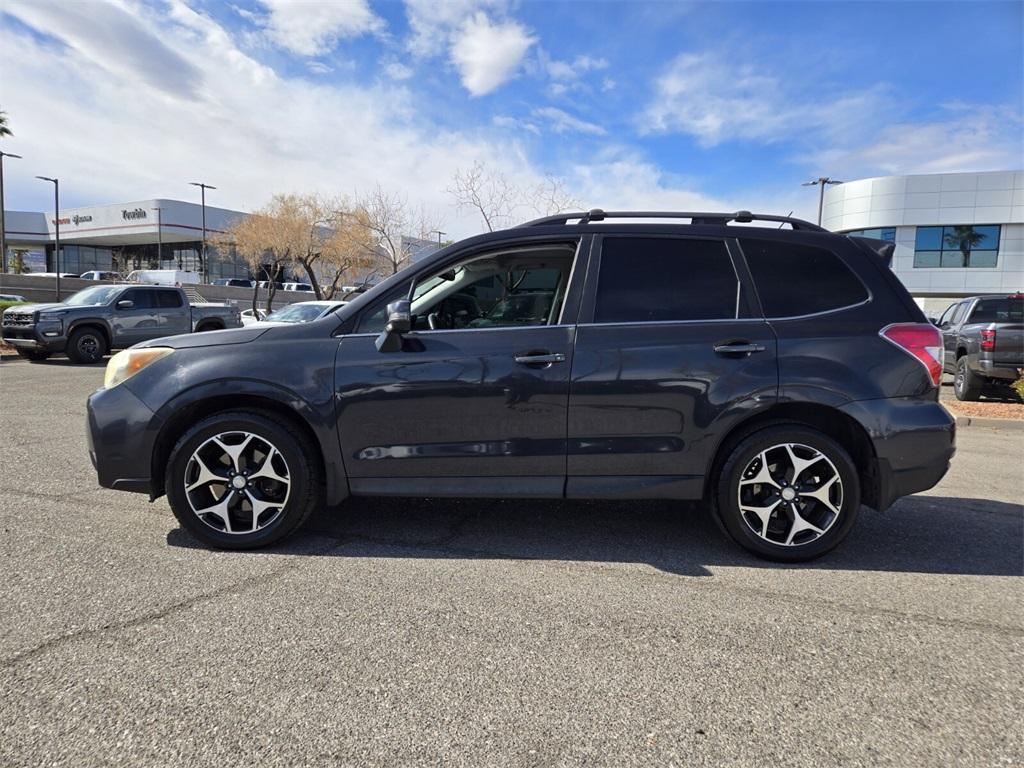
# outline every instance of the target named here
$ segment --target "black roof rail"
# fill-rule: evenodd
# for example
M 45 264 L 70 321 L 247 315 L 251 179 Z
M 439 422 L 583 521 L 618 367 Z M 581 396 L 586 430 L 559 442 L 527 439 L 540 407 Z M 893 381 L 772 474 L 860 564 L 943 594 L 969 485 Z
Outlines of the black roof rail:
M 562 213 L 544 217 L 521 224 L 517 227 L 529 227 L 551 225 L 567 225 L 574 220 L 579 224 L 604 221 L 607 219 L 650 218 L 675 219 L 680 218 L 690 219 L 692 224 L 701 224 L 724 225 L 730 222 L 748 223 L 758 221 L 789 223 L 794 230 L 802 230 L 828 232 L 823 227 L 804 220 L 787 216 L 764 214 L 756 214 L 743 210 L 730 213 L 662 211 L 621 211 L 607 212 L 601 209 L 592 209 L 586 212 Z

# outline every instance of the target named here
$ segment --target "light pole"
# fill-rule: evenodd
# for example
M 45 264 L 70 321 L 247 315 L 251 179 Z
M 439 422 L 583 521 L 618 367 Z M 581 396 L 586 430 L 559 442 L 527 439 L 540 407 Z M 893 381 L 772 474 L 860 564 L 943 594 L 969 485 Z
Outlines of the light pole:
M 56 299 L 59 303 L 61 299 L 60 276 L 60 221 L 59 198 L 59 179 L 41 176 L 36 176 L 37 179 L 53 183 L 54 187 L 55 216 L 54 220 L 55 226 L 55 261 L 56 283 Z
M 842 184 L 844 182 L 828 177 L 819 177 L 818 179 L 802 183 L 802 186 L 820 186 L 819 196 L 818 219 L 818 226 L 822 224 L 823 203 L 825 187 L 828 185 Z
M 446 232 L 438 230 L 432 230 L 431 233 L 436 233 L 438 237 L 438 246 L 440 250 L 442 243 L 442 235 L 448 234 Z
M 190 182 L 190 185 L 199 187 L 201 191 L 202 221 L 202 255 L 201 259 L 202 263 L 203 278 L 204 282 L 208 282 L 207 246 L 206 212 L 205 207 L 205 192 L 207 189 L 216 190 L 214 186 L 199 182 Z
M 162 265 L 162 207 L 157 207 L 150 209 L 157 213 L 158 224 L 157 222 L 158 230 L 158 267 L 159 269 Z
M 6 223 L 4 207 L 3 157 L 8 157 L 22 159 L 20 155 L 0 151 L 0 274 L 6 274 L 8 269 L 7 258 L 6 233 Z

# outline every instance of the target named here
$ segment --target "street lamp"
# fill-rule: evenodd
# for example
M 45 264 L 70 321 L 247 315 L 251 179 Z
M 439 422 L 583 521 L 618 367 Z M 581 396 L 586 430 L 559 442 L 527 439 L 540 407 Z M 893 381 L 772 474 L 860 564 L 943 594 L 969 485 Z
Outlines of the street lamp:
M 3 160 L 4 157 L 22 159 L 20 155 L 0 151 L 0 274 L 5 274 L 8 268 L 7 261 L 6 232 L 6 224 L 4 206 Z
M 60 221 L 59 198 L 59 179 L 41 176 L 36 176 L 37 179 L 53 183 L 54 187 L 55 216 L 54 220 L 55 226 L 55 261 L 56 283 L 56 299 L 59 303 L 61 299 L 60 276 Z
M 155 207 L 150 209 L 157 213 L 158 239 L 158 256 L 157 260 L 159 269 L 162 265 L 162 207 Z
M 802 183 L 802 186 L 820 186 L 818 214 L 818 225 L 822 225 L 823 202 L 825 189 L 826 185 L 835 185 L 845 183 L 841 181 L 827 177 L 819 177 L 818 179 Z
M 207 261 L 207 236 L 206 221 L 205 198 L 205 192 L 207 189 L 216 190 L 214 186 L 199 182 L 190 182 L 190 185 L 199 187 L 201 189 L 202 221 L 202 257 L 201 257 L 204 282 L 207 282 L 209 273 Z
M 442 242 L 442 235 L 448 234 L 446 232 L 439 230 L 432 230 L 431 233 L 436 233 L 438 237 L 438 247 L 441 248 Z

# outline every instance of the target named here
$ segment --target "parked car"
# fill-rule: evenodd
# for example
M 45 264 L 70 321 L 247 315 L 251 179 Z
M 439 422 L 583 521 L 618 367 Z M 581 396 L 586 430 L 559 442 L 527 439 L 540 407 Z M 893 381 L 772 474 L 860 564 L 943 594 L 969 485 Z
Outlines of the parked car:
M 154 269 L 152 270 L 135 270 L 129 273 L 126 280 L 136 283 L 149 285 L 180 286 L 190 284 L 200 284 L 202 280 L 200 275 L 196 272 L 168 269 Z
M 259 287 L 262 289 L 267 289 L 271 286 L 272 281 L 259 281 Z M 284 284 L 280 282 L 273 281 L 273 284 L 276 290 L 284 290 Z
M 268 314 L 263 310 L 259 309 L 253 310 L 251 309 L 241 310 L 240 316 L 243 326 L 247 326 L 252 325 L 265 319 Z
M 1002 295 L 977 296 L 964 299 L 951 305 L 935 323 L 942 332 L 944 352 L 944 371 L 954 374 L 954 394 L 960 400 L 977 400 L 986 385 L 1000 383 L 1009 384 L 1017 379 L 1019 370 L 1024 368 L 1024 293 Z
M 226 286 L 248 288 L 252 288 L 254 285 L 254 281 L 240 278 L 222 278 L 214 280 L 213 285 L 222 286 Z
M 337 310 L 311 322 L 266 324 L 214 335 L 165 339 L 134 347 L 109 364 L 104 388 L 88 399 L 89 449 L 101 486 L 167 497 L 182 526 L 210 546 L 237 549 L 265 546 L 296 530 L 313 510 L 355 496 L 704 499 L 735 542 L 763 557 L 796 562 L 824 554 L 847 536 L 862 503 L 882 511 L 902 496 L 933 487 L 945 475 L 954 451 L 954 421 L 938 401 L 942 340 L 887 265 L 892 243 L 831 233 L 795 218 L 754 214 L 590 213 L 558 215 L 456 243 L 427 256 Z
M 31 272 L 33 273 L 28 273 L 31 277 L 56 278 L 58 274 L 57 272 Z M 75 273 L 65 273 L 63 272 L 59 274 L 62 279 L 67 278 L 77 278 L 80 276 Z
M 74 363 L 91 363 L 99 361 L 110 349 L 120 349 L 160 337 L 241 327 L 239 312 L 233 305 L 208 303 L 191 305 L 181 288 L 105 285 L 90 287 L 77 292 L 62 303 L 32 304 L 9 308 L 3 312 L 0 332 L 4 341 L 15 348 L 19 355 L 32 361 L 40 361 L 57 352 L 65 352 Z
M 294 291 L 313 292 L 312 284 L 300 282 L 285 282 L 283 285 L 283 289 L 287 291 Z
M 0 301 L 5 302 L 25 302 L 27 301 L 25 297 L 21 295 L 15 294 L 0 294 Z
M 102 281 L 123 281 L 124 279 L 120 273 L 115 271 L 108 271 L 94 270 L 83 273 L 79 276 L 81 279 Z
M 335 311 L 348 302 L 342 301 L 309 301 L 305 302 L 295 302 L 272 312 L 263 319 L 268 323 L 302 323 L 317 320 Z

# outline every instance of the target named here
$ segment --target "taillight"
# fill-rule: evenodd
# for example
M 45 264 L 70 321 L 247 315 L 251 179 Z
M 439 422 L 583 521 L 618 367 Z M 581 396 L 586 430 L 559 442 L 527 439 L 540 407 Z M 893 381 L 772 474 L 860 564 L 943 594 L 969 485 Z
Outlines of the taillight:
M 995 350 L 996 334 L 996 329 L 982 329 L 981 334 L 980 349 L 983 351 L 988 351 L 990 352 Z
M 880 336 L 912 356 L 924 365 L 934 386 L 940 385 L 943 369 L 942 361 L 943 355 L 943 344 L 941 332 L 930 323 L 899 323 L 889 325 L 879 331 Z

